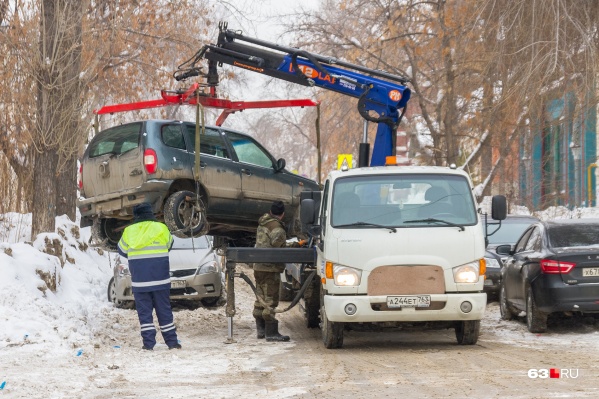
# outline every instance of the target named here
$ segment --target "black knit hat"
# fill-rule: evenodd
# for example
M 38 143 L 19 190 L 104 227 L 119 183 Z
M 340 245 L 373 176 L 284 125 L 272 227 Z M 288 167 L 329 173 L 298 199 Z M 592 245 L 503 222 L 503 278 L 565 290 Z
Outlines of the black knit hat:
M 155 217 L 153 213 L 152 205 L 148 203 L 142 203 L 137 205 L 133 208 L 134 222 L 147 221 L 156 221 Z
M 285 212 L 285 207 L 283 202 L 281 201 L 274 201 L 272 205 L 270 211 L 272 215 L 280 216 L 281 215 Z

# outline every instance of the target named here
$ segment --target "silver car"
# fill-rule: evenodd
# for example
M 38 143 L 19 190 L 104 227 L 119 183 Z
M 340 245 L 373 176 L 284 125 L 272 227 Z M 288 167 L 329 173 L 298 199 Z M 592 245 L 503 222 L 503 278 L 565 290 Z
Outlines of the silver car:
M 170 301 L 185 302 L 188 307 L 195 308 L 201 305 L 208 307 L 223 305 L 225 300 L 222 294 L 223 278 L 221 263 L 221 257 L 217 255 L 213 249 L 208 235 L 195 238 L 183 238 L 174 237 L 174 244 L 169 254 L 171 282 Z M 128 266 L 127 259 L 121 258 L 114 268 L 114 275 L 109 282 L 108 291 L 108 300 L 114 303 L 118 308 L 134 308 L 134 299 L 132 291 L 131 275 Z

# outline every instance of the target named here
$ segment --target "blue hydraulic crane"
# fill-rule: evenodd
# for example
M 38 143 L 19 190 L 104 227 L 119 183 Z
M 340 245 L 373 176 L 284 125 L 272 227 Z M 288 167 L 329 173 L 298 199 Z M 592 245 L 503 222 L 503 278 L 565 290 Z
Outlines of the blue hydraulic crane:
M 372 153 L 371 166 L 378 166 L 386 164 L 386 157 L 395 155 L 396 130 L 404 115 L 411 91 L 406 85 L 408 79 L 404 77 L 315 54 L 295 48 L 282 46 L 269 42 L 244 36 L 241 32 L 228 29 L 226 23 L 220 22 L 217 44 L 205 45 L 191 58 L 179 66 L 173 77 L 178 81 L 194 76 L 206 76 L 206 83 L 213 92 L 219 81 L 217 66 L 227 64 L 305 86 L 315 86 L 358 98 L 358 111 L 365 121 L 378 124 L 376 137 Z M 359 167 L 367 166 L 370 150 L 365 128 L 364 139 L 359 148 Z M 204 73 L 198 63 L 204 58 L 208 60 L 208 72 Z

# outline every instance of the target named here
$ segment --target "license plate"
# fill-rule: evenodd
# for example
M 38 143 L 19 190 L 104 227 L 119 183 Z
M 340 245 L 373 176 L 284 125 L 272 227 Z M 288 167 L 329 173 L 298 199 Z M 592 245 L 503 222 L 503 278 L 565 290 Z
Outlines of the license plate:
M 417 307 L 429 307 L 431 302 L 430 295 L 417 295 L 413 296 L 387 296 L 387 306 L 390 308 L 400 308 L 404 307 L 408 308 Z
M 582 269 L 582 273 L 583 277 L 590 277 L 599 276 L 599 267 L 594 267 L 596 268 L 584 268 Z
M 171 283 L 171 289 L 185 288 L 186 286 L 186 281 L 184 280 L 172 280 Z

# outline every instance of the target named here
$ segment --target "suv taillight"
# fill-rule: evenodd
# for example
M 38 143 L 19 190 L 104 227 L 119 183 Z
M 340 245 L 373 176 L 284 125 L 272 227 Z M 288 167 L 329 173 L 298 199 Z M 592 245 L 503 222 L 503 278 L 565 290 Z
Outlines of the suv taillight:
M 156 151 L 150 148 L 149 148 L 144 151 L 143 163 L 147 173 L 152 174 L 156 172 L 157 168 L 157 156 Z
M 78 177 L 77 175 L 78 181 L 79 182 L 77 182 L 79 190 L 82 191 L 83 189 L 82 172 L 83 168 L 82 164 L 80 164 L 78 172 Z
M 540 261 L 540 264 L 542 273 L 547 274 L 561 274 L 559 273 L 565 274 L 569 273 L 576 265 L 575 263 L 561 262 L 556 260 L 544 259 Z

